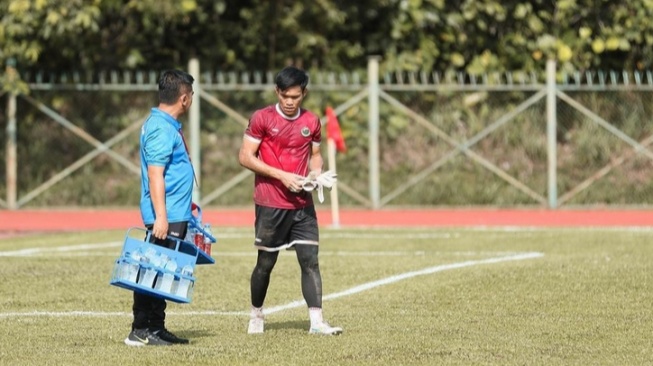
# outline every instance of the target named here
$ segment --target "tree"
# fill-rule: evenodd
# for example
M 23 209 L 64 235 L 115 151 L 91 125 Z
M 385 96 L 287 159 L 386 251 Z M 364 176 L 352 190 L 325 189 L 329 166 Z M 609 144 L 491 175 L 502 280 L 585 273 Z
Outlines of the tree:
M 653 14 L 653 0 L 641 0 L 625 3 L 606 0 L 560 0 L 555 2 L 540 0 L 464 0 L 458 3 L 439 0 L 323 0 L 308 2 L 287 0 L 0 0 L 0 62 L 15 60 L 19 69 L 62 70 L 155 69 L 185 66 L 189 58 L 198 57 L 204 67 L 229 71 L 275 70 L 291 62 L 304 67 L 340 71 L 364 68 L 369 55 L 383 55 L 383 70 L 465 71 L 474 74 L 507 70 L 542 71 L 547 58 L 556 58 L 563 69 L 570 71 L 594 68 L 643 70 L 651 67 L 653 60 L 653 25 L 649 20 Z

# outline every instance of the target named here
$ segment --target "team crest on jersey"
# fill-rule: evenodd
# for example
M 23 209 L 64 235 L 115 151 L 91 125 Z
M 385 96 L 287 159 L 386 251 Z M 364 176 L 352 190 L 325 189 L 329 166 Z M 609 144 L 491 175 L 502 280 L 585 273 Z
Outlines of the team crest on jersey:
M 302 128 L 301 131 L 302 136 L 307 137 L 310 135 L 310 131 L 308 127 L 306 127 L 306 126 Z

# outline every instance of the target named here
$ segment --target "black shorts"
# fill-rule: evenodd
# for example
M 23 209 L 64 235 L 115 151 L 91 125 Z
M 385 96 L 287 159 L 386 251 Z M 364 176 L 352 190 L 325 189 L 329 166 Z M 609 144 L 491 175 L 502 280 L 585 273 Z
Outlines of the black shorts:
M 315 207 L 311 205 L 300 209 L 281 209 L 255 205 L 255 247 L 260 250 L 273 252 L 289 248 L 296 244 L 319 245 L 319 232 Z
M 169 223 L 168 228 L 168 236 L 184 239 L 187 231 L 188 224 L 187 220 L 183 222 L 177 222 Z M 162 240 L 155 237 L 152 234 L 149 239 L 150 243 L 151 243 L 171 249 L 175 249 L 177 243 L 175 240 L 167 239 Z M 153 227 L 153 223 L 149 225 L 146 225 L 146 230 L 151 231 Z

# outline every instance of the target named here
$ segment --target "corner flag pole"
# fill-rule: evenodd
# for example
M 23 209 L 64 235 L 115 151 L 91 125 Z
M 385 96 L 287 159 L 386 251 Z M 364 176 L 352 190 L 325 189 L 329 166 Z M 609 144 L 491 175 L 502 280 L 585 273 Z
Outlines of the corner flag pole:
M 330 192 L 331 203 L 332 219 L 332 227 L 337 229 L 340 228 L 339 208 L 338 195 L 338 185 L 336 181 Z M 332 138 L 328 138 L 328 165 L 330 170 L 337 174 L 336 165 L 336 146 L 335 142 Z
M 326 127 L 328 147 L 328 164 L 329 168 L 333 173 L 337 174 L 336 167 L 336 151 L 344 152 L 347 150 L 340 126 L 335 111 L 329 106 L 327 106 L 326 111 L 327 120 Z M 331 190 L 332 225 L 335 229 L 340 227 L 338 195 L 338 187 L 337 180 Z

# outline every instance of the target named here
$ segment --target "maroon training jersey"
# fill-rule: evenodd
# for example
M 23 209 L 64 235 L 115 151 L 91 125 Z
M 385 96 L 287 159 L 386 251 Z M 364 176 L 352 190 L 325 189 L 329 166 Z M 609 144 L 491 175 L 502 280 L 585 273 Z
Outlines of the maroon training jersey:
M 309 171 L 309 159 L 313 145 L 319 145 L 321 141 L 321 124 L 317 116 L 306 110 L 300 109 L 299 115 L 293 118 L 285 117 L 275 104 L 255 111 L 249 121 L 249 124 L 245 132 L 245 138 L 260 143 L 257 157 L 270 166 L 306 177 Z M 284 186 L 281 181 L 273 178 L 256 175 L 255 179 L 254 202 L 259 205 L 269 207 L 287 209 L 293 209 L 305 207 L 313 203 L 311 192 L 302 191 L 294 193 Z

